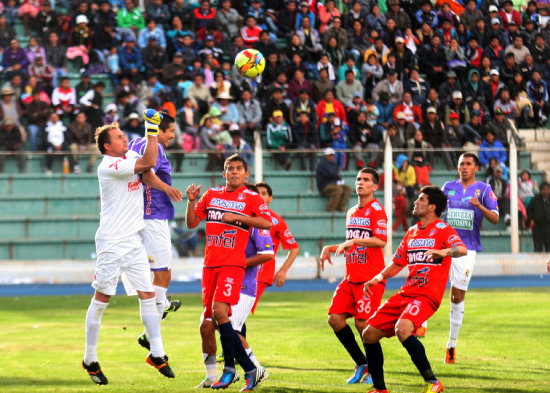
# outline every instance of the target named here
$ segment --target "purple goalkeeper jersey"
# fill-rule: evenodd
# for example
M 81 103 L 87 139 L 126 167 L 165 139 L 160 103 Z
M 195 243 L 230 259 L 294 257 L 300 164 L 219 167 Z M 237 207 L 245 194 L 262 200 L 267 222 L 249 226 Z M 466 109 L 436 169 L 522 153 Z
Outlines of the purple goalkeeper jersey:
M 169 197 L 163 192 L 144 184 L 144 219 L 153 219 L 166 220 L 174 219 L 174 207 Z M 171 165 L 167 157 L 163 146 L 159 142 L 158 147 L 159 149 L 157 163 L 153 170 L 158 178 L 168 185 L 172 185 L 171 174 Z M 129 144 L 129 149 L 136 152 L 142 156 L 145 150 L 147 140 L 144 136 L 132 140 Z
M 245 251 L 246 258 L 252 257 L 258 254 L 274 254 L 273 247 L 273 242 L 269 230 L 258 229 L 253 227 L 250 232 L 249 239 Z M 247 267 L 245 273 L 242 284 L 241 293 L 249 296 L 256 297 L 257 282 L 256 278 L 259 265 L 255 266 Z
M 447 197 L 447 206 L 445 220 L 455 230 L 469 250 L 480 251 L 482 250 L 481 244 L 480 231 L 483 215 L 481 211 L 470 204 L 470 198 L 477 197 L 482 206 L 499 214 L 497 199 L 489 184 L 478 181 L 464 189 L 460 180 L 446 182 L 442 189 Z

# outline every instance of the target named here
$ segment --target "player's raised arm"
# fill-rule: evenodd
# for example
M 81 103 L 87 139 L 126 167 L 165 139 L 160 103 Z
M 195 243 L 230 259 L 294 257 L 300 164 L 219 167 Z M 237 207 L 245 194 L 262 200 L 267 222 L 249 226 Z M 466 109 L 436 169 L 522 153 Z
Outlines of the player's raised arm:
M 144 183 L 156 189 L 165 193 L 172 201 L 177 202 L 182 202 L 183 195 L 181 191 L 165 183 L 155 174 L 153 170 L 146 170 L 142 175 L 142 179 Z
M 201 219 L 196 215 L 195 208 L 196 201 L 200 194 L 201 184 L 197 187 L 193 182 L 186 190 L 187 199 L 186 216 L 186 224 L 189 229 L 193 229 L 200 223 Z
M 225 212 L 222 218 L 222 222 L 227 223 L 234 223 L 239 222 L 248 226 L 254 227 L 260 229 L 267 229 L 267 230 L 271 229 L 272 222 L 263 217 L 251 217 L 233 213 Z
M 162 114 L 153 109 L 147 109 L 144 113 L 146 131 L 147 141 L 145 150 L 143 156 L 138 159 L 135 164 L 134 173 L 142 173 L 156 166 L 158 155 L 158 140 L 157 138 L 159 131 L 158 127 L 162 119 Z

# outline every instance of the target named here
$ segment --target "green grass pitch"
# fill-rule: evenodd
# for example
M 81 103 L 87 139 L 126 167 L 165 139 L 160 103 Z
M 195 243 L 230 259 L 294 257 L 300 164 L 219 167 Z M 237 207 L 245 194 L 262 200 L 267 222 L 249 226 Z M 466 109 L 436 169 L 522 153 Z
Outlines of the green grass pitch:
M 84 346 L 84 318 L 90 298 L 86 296 L 0 298 L 0 350 L 3 356 L 0 366 L 0 392 L 163 392 L 192 392 L 204 375 L 198 329 L 201 307 L 199 295 L 181 295 L 182 308 L 163 323 L 163 339 L 176 379 L 168 380 L 144 363 L 146 351 L 137 345 L 136 338 L 142 332 L 137 299 L 123 296 L 115 297 L 104 315 L 98 350 L 100 362 L 110 384 L 100 387 L 93 384 L 80 365 Z M 428 333 L 423 342 L 435 373 L 444 382 L 445 392 L 458 393 L 492 392 L 497 393 L 550 392 L 550 290 L 540 289 L 474 290 L 467 294 L 465 321 L 458 341 L 458 359 L 456 365 L 444 365 L 442 361 L 448 332 L 448 292 L 442 306 L 429 323 Z M 249 341 L 257 357 L 270 372 L 270 379 L 257 388 L 257 392 L 367 392 L 367 385 L 346 385 L 345 380 L 351 375 L 354 365 L 326 322 L 326 312 L 332 294 L 327 292 L 287 293 L 272 291 L 264 296 L 255 316 L 250 317 L 247 324 Z M 424 382 L 396 338 L 383 341 L 387 385 L 390 392 L 421 392 Z M 243 383 L 239 382 L 226 392 L 238 391 Z M 387 291 L 385 298 L 394 293 Z

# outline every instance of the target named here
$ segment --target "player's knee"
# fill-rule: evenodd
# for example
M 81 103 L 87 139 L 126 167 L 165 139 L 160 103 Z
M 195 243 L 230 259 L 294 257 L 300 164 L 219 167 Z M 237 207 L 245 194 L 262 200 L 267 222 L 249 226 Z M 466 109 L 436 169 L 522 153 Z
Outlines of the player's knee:
M 201 337 L 206 337 L 210 335 L 214 332 L 214 326 L 212 320 L 205 320 L 207 319 L 203 320 L 200 326 L 200 331 Z
M 328 322 L 335 332 L 336 332 L 342 329 L 346 326 L 346 319 L 340 315 L 338 314 L 330 314 L 328 318 Z
M 376 331 L 376 329 L 370 326 L 368 326 L 363 330 L 362 335 L 362 339 L 364 343 L 370 344 L 374 344 L 380 340 L 380 338 Z
M 401 342 L 405 341 L 408 337 L 412 335 L 414 331 L 414 325 L 409 321 L 403 322 L 405 321 L 401 321 L 396 325 L 395 329 L 395 333 L 400 342 Z

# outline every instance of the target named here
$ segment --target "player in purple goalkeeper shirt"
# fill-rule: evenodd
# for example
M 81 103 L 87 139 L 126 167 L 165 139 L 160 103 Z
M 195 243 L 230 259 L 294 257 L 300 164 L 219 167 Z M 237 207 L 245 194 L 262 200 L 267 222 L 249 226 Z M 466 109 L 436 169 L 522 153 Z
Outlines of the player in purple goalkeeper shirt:
M 258 269 L 258 265 L 269 261 L 274 257 L 273 243 L 269 230 L 263 230 L 252 227 L 247 245 L 245 250 L 246 262 L 247 266 L 243 280 L 238 304 L 231 307 L 231 322 L 234 329 L 239 335 L 242 341 L 247 354 L 256 366 L 260 367 L 251 349 L 241 333 L 245 321 L 255 302 L 256 296 L 256 278 Z M 196 388 L 209 388 L 217 380 L 217 371 L 216 354 L 217 348 L 215 336 L 215 329 L 211 320 L 210 323 L 201 325 L 201 334 L 203 350 L 203 358 L 207 374 L 205 378 Z M 247 184 L 247 188 L 257 191 L 255 186 Z M 267 379 L 268 375 L 266 370 L 263 380 Z M 238 374 L 236 374 L 234 381 L 238 380 Z
M 447 197 L 446 222 L 455 230 L 467 247 L 468 251 L 466 256 L 461 258 L 453 258 L 450 275 L 451 285 L 450 330 L 446 351 L 445 364 L 451 364 L 455 362 L 456 354 L 456 343 L 464 315 L 464 299 L 473 271 L 476 253 L 482 250 L 480 231 L 483 217 L 493 224 L 497 224 L 499 220 L 499 213 L 497 199 L 489 184 L 476 180 L 476 174 L 480 167 L 478 157 L 471 153 L 465 153 L 460 156 L 458 163 L 459 179 L 445 183 L 442 189 Z
M 171 201 L 178 202 L 182 201 L 182 192 L 172 187 L 171 170 L 171 165 L 166 156 L 165 149 L 174 137 L 174 118 L 163 112 L 163 117 L 159 126 L 158 145 L 158 156 L 157 165 L 151 170 L 152 174 L 147 178 L 144 190 L 144 214 L 145 228 L 139 233 L 146 249 L 153 277 L 153 287 L 155 292 L 157 308 L 163 319 L 168 311 L 175 311 L 182 305 L 179 300 L 170 301 L 166 295 L 171 279 L 172 246 L 168 220 L 174 219 L 174 207 Z M 142 155 L 147 142 L 145 138 L 136 138 L 129 143 L 129 149 Z M 145 332 L 138 339 L 138 343 L 145 348 L 149 349 L 149 342 Z

